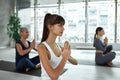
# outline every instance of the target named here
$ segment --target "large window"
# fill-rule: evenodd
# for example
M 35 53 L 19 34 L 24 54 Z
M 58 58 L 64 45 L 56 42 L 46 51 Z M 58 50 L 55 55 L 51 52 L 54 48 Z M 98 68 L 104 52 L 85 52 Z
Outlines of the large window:
M 119 33 L 120 29 L 120 21 L 119 23 L 120 19 L 120 0 L 119 0 L 117 6 L 117 43 L 120 43 L 120 31 Z
M 64 25 L 65 30 L 64 31 L 63 36 L 58 39 L 58 42 L 62 43 L 66 40 L 69 40 L 71 44 L 72 43 L 93 43 L 93 38 L 95 33 L 95 29 L 100 26 L 104 28 L 105 32 L 105 36 L 107 36 L 109 40 L 110 43 L 114 43 L 115 42 L 120 43 L 120 32 L 119 34 L 120 28 L 120 22 L 119 24 L 120 18 L 120 9 L 119 11 L 120 4 L 120 0 L 118 2 L 116 11 L 116 4 L 114 0 L 87 0 L 89 1 L 83 0 L 77 0 L 73 1 L 67 0 L 61 0 L 60 4 L 59 5 L 59 0 L 58 1 L 54 0 L 49 3 L 48 1 L 39 0 L 38 1 L 36 5 L 35 3 L 33 2 L 38 0 L 35 0 L 31 0 L 32 2 L 31 7 L 29 8 L 23 9 L 18 11 L 18 14 L 21 20 L 21 24 L 24 26 L 25 24 L 30 30 L 30 36 L 29 38 L 30 40 L 34 38 L 38 41 L 36 42 L 40 42 L 42 36 L 43 24 L 43 20 L 46 13 L 52 13 L 59 14 L 64 17 L 65 21 L 65 27 Z M 117 21 L 117 25 L 115 25 L 116 22 L 114 21 Z M 117 33 L 115 33 L 116 29 L 117 31 Z M 116 15 L 117 14 L 117 18 L 115 17 Z M 117 34 L 117 37 L 115 37 L 116 35 Z M 116 12 L 117 10 L 117 13 Z
M 65 4 L 61 5 L 60 14 L 61 15 L 65 18 L 66 23 L 65 24 L 65 30 L 63 35 L 60 39 L 60 42 L 65 42 L 63 41 L 68 40 L 72 43 L 78 43 L 83 42 L 81 43 L 85 42 L 85 4 L 83 3 L 68 3 L 70 4 Z
M 34 38 L 34 9 L 32 8 L 29 8 L 25 9 L 19 10 L 18 15 L 20 19 L 20 24 L 21 22 L 22 27 L 28 27 L 28 28 L 30 32 L 29 40 L 35 39 Z
M 93 42 L 93 37 L 95 33 L 95 29 L 100 26 L 104 28 L 105 32 L 105 36 L 107 36 L 109 40 L 110 43 L 113 43 L 114 42 L 115 30 L 114 31 L 115 27 L 115 3 L 111 1 L 112 2 L 105 1 L 102 1 L 98 2 L 89 2 L 88 5 L 88 40 L 86 41 L 91 42 Z
M 42 37 L 43 27 L 43 23 L 45 14 L 47 13 L 51 13 L 58 14 L 58 7 L 52 6 L 49 5 L 49 6 L 42 7 L 36 8 L 36 12 L 37 16 L 36 21 L 37 26 L 36 24 L 36 28 L 37 32 L 36 30 L 37 36 L 37 42 L 40 42 Z
M 20 20 L 21 20 L 21 23 L 22 27 L 28 27 L 29 31 L 30 31 L 30 35 L 28 39 L 31 40 L 33 40 L 35 38 L 38 43 L 39 43 L 42 37 L 43 23 L 44 17 L 46 13 L 53 13 L 58 14 L 58 7 L 56 7 L 52 5 L 53 6 L 49 5 L 42 7 L 38 5 L 37 8 L 32 7 L 32 8 L 23 9 L 18 12 Z

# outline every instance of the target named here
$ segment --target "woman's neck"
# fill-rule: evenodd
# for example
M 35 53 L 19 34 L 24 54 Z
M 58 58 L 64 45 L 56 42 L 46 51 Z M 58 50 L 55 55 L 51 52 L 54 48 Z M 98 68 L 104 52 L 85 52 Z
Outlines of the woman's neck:
M 49 35 L 46 41 L 49 45 L 51 45 L 55 44 L 56 38 L 58 36 Z
M 99 35 L 95 36 L 99 39 L 102 37 Z
M 26 41 L 26 39 L 22 37 L 21 38 L 20 40 L 22 41 Z

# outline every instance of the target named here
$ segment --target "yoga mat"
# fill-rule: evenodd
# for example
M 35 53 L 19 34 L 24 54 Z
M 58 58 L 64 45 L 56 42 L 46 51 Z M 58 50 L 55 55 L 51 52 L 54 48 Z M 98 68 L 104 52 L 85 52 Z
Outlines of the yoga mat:
M 2 70 L 7 71 L 20 73 L 25 74 L 37 76 L 39 76 L 40 78 L 41 74 L 41 69 L 33 70 L 32 70 L 28 72 L 17 72 L 15 69 L 15 63 L 14 62 L 4 61 L 0 61 L 0 70 Z M 67 69 L 63 69 L 63 72 L 62 70 L 61 75 L 66 71 L 67 71 Z

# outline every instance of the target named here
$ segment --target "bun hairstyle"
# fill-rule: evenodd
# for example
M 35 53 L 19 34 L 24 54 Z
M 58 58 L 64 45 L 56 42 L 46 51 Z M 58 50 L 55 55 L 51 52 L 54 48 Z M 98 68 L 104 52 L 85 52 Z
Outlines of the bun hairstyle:
M 49 33 L 48 25 L 52 25 L 59 24 L 64 25 L 65 23 L 65 21 L 63 17 L 61 16 L 60 15 L 47 13 L 44 18 L 43 27 L 43 32 L 41 42 L 45 41 L 48 37 Z
M 103 28 L 101 27 L 97 27 L 94 35 L 94 39 L 95 41 L 96 35 L 99 33 L 97 32 L 103 30 Z M 95 47 L 94 43 L 93 46 Z

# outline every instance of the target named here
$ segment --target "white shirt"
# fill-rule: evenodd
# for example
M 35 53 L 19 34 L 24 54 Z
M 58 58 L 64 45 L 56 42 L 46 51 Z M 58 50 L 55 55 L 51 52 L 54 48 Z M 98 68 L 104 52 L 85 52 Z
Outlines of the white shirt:
M 49 51 L 51 56 L 50 61 L 51 66 L 55 69 L 59 64 L 60 63 L 62 59 L 62 55 L 61 55 L 58 57 L 56 56 L 50 46 L 49 46 L 45 41 L 41 43 L 44 44 Z M 44 68 L 41 62 L 41 69 L 42 73 L 41 76 L 42 80 L 51 80 Z M 60 80 L 59 78 L 58 80 Z M 60 47 L 59 46 L 59 48 L 60 48 Z

